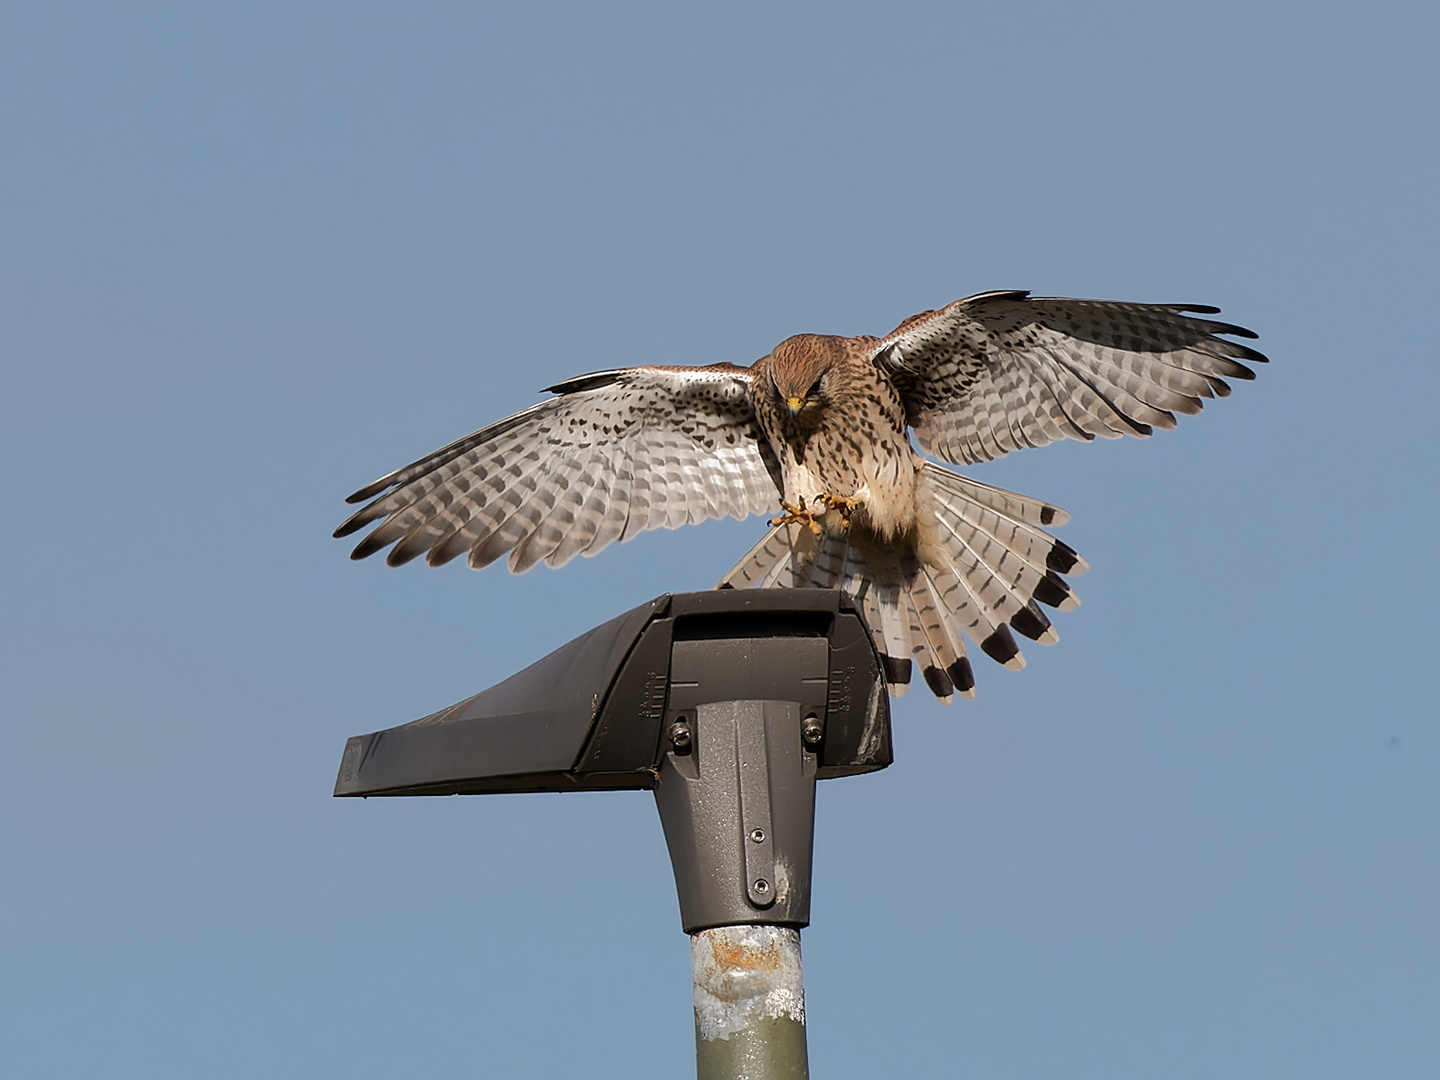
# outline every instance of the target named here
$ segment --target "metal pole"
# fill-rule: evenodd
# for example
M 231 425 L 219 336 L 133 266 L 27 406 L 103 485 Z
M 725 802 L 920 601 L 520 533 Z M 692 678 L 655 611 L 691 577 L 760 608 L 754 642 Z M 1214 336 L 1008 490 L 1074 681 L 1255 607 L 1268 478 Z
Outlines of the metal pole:
M 799 930 L 773 925 L 737 925 L 702 930 L 691 936 L 698 1080 L 808 1080 L 808 1065 Z
M 662 762 L 655 794 L 674 867 L 684 929 L 691 935 L 698 1078 L 706 1080 L 805 1080 L 808 1070 L 799 928 L 808 925 L 817 751 L 824 727 L 793 701 L 735 700 L 701 704 L 672 723 L 668 733 L 671 746 Z

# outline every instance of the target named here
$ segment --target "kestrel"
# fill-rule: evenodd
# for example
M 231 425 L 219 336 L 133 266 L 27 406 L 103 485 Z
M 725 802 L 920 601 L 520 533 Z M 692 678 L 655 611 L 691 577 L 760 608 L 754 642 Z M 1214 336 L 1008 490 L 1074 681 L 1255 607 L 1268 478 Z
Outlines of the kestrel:
M 1077 552 L 1043 530 L 1069 519 L 1060 508 L 955 474 L 922 457 L 915 448 L 949 463 L 972 464 L 1065 438 L 1145 436 L 1201 409 L 1203 399 L 1230 394 L 1225 378 L 1254 379 L 1242 361 L 1264 362 L 1267 357 L 1229 338 L 1255 338 L 1250 330 L 1205 318 L 1218 308 L 1033 297 L 1019 290 L 981 293 L 907 319 L 885 338 L 797 335 L 746 368 L 727 363 L 701 367 L 641 366 L 581 376 L 548 388 L 557 396 L 487 426 L 362 488 L 346 501 L 370 501 L 335 531 L 340 538 L 380 521 L 351 553 L 358 560 L 393 544 L 386 561 L 397 566 L 422 555 L 434 566 L 464 555 L 478 569 L 508 554 L 513 573 L 543 561 L 552 568 L 648 529 L 758 513 L 778 513 L 765 537 L 722 579 L 720 586 L 840 587 L 856 598 L 881 654 L 892 693 L 903 694 L 917 665 L 937 698 L 974 694 L 965 637 L 1007 668 L 1025 664 L 1010 629 L 1047 645 L 1058 638 L 1040 605 L 1068 611 L 1080 602 L 1063 576 L 1087 569 Z

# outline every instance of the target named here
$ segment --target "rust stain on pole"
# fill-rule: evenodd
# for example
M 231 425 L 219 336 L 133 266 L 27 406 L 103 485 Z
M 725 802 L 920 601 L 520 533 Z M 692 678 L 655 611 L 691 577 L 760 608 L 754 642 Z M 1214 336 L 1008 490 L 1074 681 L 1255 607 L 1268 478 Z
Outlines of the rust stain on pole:
M 696 1023 L 703 1040 L 724 1039 L 757 1021 L 784 1018 L 804 1025 L 804 1004 L 799 932 L 791 928 L 769 925 L 721 926 L 692 935 L 692 952 Z
M 750 944 L 711 938 L 709 942 L 714 960 L 721 970 L 738 969 L 749 971 L 761 969 L 772 971 L 779 969 L 784 961 L 780 948 L 773 941 L 759 947 Z
M 802 1080 L 809 1075 L 799 931 L 778 925 L 732 925 L 703 930 L 691 935 L 698 1080 Z

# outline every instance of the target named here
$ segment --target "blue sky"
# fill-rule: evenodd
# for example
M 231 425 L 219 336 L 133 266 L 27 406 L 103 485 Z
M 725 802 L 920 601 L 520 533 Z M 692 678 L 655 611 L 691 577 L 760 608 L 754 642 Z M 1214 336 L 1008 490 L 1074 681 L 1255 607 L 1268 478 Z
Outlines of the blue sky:
M 352 564 L 330 535 L 355 487 L 588 371 L 639 363 L 751 362 L 792 332 L 884 333 L 909 314 L 984 289 L 1221 305 L 1274 359 L 1257 380 L 1154 440 L 1048 447 L 974 472 L 1072 511 L 1061 535 L 1092 563 L 1054 648 L 1031 647 L 1022 674 L 977 662 L 978 699 L 944 708 L 913 692 L 894 708 L 896 764 L 884 774 L 821 785 L 813 924 L 804 936 L 812 1066 L 817 1076 L 1421 1078 L 1440 1061 L 1440 741 L 1434 690 L 1435 350 L 1440 15 L 1423 4 L 668 5 L 83 4 L 9 4 L 0 47 L 0 441 L 6 465 L 0 660 L 6 783 L 0 787 L 0 1058 L 25 1077 L 382 1077 L 459 1070 L 487 1076 L 676 1076 L 692 1068 L 688 956 L 654 805 L 648 794 L 351 801 L 329 797 L 345 737 L 419 717 L 489 685 L 603 619 L 661 592 L 709 587 L 757 537 L 758 520 L 652 534 L 552 573 Z

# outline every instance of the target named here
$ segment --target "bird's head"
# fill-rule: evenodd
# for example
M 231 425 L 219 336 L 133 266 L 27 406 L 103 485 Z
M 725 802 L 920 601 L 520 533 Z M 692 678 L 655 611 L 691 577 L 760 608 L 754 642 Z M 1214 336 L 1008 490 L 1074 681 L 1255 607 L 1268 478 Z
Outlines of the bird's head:
M 770 390 L 780 408 L 793 420 L 814 420 L 832 400 L 836 385 L 839 351 L 835 340 L 817 335 L 798 335 L 783 342 L 772 351 L 769 366 Z

